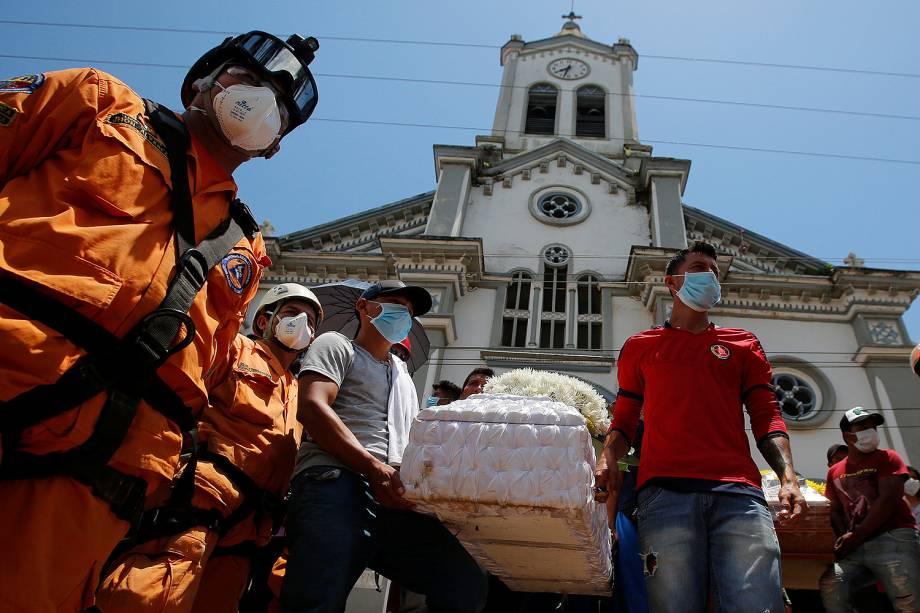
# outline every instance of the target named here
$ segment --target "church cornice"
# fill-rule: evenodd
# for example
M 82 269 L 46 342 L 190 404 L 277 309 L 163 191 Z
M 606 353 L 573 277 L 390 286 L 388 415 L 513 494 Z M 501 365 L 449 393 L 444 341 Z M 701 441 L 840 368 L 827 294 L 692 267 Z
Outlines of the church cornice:
M 536 55 L 550 51 L 568 51 L 579 50 L 590 53 L 597 54 L 600 58 L 609 59 L 614 61 L 625 60 L 629 62 L 632 70 L 637 70 L 639 55 L 629 42 L 623 38 L 613 45 L 608 45 L 594 41 L 586 37 L 570 34 L 564 34 L 528 42 L 521 41 L 520 37 L 513 36 L 501 49 L 500 60 L 502 67 L 515 53 L 521 56 Z
M 478 281 L 483 275 L 485 268 L 482 240 L 477 238 L 422 236 L 407 238 L 388 237 L 380 239 L 381 250 L 390 260 L 395 271 L 401 275 L 410 274 L 450 274 L 455 276 L 460 296 L 465 294 L 471 282 Z
M 404 279 L 422 284 L 449 281 L 455 285 L 457 295 L 463 295 L 468 291 L 470 283 L 478 281 L 482 277 L 484 264 L 482 241 L 474 238 L 436 237 L 382 237 L 379 241 L 379 253 L 284 251 L 263 274 L 262 283 L 269 285 L 282 282 L 296 282 L 311 285 L 341 281 L 351 278 L 368 281 L 387 279 Z
M 683 195 L 688 179 L 691 165 L 691 161 L 682 159 L 658 157 L 642 157 L 639 175 L 639 179 L 640 183 L 644 189 L 648 189 L 654 177 L 675 177 L 679 179 L 680 183 L 680 191 Z
M 598 184 L 602 182 L 607 184 L 609 193 L 616 193 L 621 189 L 626 190 L 629 204 L 635 204 L 638 181 L 638 172 L 633 171 L 570 140 L 559 138 L 541 147 L 515 156 L 493 165 L 484 164 L 476 178 L 483 188 L 486 195 L 491 195 L 492 187 L 497 183 L 509 188 L 516 177 L 527 181 L 535 173 L 546 173 L 551 164 L 561 167 L 569 167 L 575 175 L 588 175 L 593 183 Z
M 433 148 L 436 178 L 440 177 L 441 170 L 445 164 L 459 164 L 469 166 L 475 173 L 480 167 L 483 155 L 483 148 L 478 146 L 463 146 L 436 144 Z

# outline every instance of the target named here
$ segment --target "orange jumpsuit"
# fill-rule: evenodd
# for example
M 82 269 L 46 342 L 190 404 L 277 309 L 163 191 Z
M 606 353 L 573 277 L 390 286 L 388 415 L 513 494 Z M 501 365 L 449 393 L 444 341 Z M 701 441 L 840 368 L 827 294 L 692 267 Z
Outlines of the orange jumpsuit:
M 297 381 L 272 352 L 268 341 L 238 335 L 231 348 L 228 363 L 209 376 L 210 406 L 204 413 L 199 424 L 200 439 L 210 451 L 228 458 L 260 487 L 280 498 L 287 492 L 302 431 L 297 418 Z M 103 613 L 149 611 L 220 613 L 236 611 L 249 576 L 249 558 L 241 555 L 210 556 L 216 549 L 251 541 L 258 546 L 266 544 L 271 534 L 271 517 L 262 517 L 259 524 L 252 514 L 223 536 L 203 528 L 194 528 L 177 535 L 142 544 L 116 561 L 114 570 L 104 579 L 97 596 L 97 605 Z M 243 502 L 242 495 L 231 479 L 207 460 L 199 460 L 192 503 L 198 508 L 219 510 L 225 518 Z
M 163 142 L 145 122 L 142 98 L 117 79 L 94 69 L 73 69 L 0 82 L 0 275 L 11 275 L 30 283 L 60 302 L 62 309 L 74 309 L 120 337 L 160 304 L 176 260 L 170 203 L 170 172 Z M 0 611 L 77 611 L 91 604 L 102 563 L 129 528 L 87 486 L 67 477 L 0 481 Z M 195 413 L 207 405 L 204 374 L 221 366 L 257 288 L 261 269 L 269 264 L 260 235 L 253 240 L 242 239 L 227 258 L 213 268 L 189 313 L 196 325 L 194 343 L 165 362 L 157 373 Z M 84 353 L 58 332 L 0 303 L 0 400 L 8 400 L 37 385 L 52 383 Z M 171 482 L 180 464 L 181 434 L 178 427 L 142 401 L 127 436 L 110 462 L 111 467 L 148 481 L 148 497 Z M 189 181 L 193 199 L 196 240 L 201 240 L 227 216 L 237 185 L 194 138 L 189 155 Z M 100 394 L 85 403 L 25 430 L 21 439 L 23 450 L 38 454 L 73 448 L 91 435 L 105 394 Z

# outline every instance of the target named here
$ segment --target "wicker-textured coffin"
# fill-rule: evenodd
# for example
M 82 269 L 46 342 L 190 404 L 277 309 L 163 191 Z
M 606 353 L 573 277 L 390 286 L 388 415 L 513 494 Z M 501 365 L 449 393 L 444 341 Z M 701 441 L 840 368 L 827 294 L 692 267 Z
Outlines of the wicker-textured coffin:
M 466 400 L 423 410 L 413 425 L 400 472 L 407 489 L 406 497 L 416 502 L 420 511 L 436 514 L 485 568 L 500 577 L 511 589 L 519 591 L 609 595 L 611 587 L 610 537 L 603 505 L 594 502 L 592 489 L 595 456 L 584 418 L 573 408 L 550 400 L 503 395 L 475 395 Z

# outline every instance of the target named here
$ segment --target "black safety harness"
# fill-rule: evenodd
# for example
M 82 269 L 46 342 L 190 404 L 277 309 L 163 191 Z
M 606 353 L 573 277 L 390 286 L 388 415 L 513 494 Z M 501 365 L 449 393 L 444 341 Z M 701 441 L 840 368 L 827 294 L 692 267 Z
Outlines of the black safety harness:
M 183 123 L 167 107 L 145 100 L 148 119 L 166 145 L 172 179 L 171 202 L 177 251 L 177 265 L 161 304 L 121 338 L 39 290 L 37 286 L 0 272 L 0 302 L 29 318 L 51 328 L 85 351 L 84 355 L 54 383 L 36 386 L 0 404 L 0 434 L 2 441 L 0 480 L 68 476 L 90 487 L 94 495 L 108 503 L 114 515 L 137 526 L 144 510 L 146 482 L 107 465 L 125 438 L 142 399 L 182 429 L 185 469 L 173 492 L 173 498 L 181 494 L 190 501 L 197 458 L 197 418 L 172 389 L 156 375 L 157 368 L 194 341 L 195 326 L 188 313 L 209 272 L 243 237 L 253 238 L 259 229 L 247 207 L 237 199 L 231 204 L 230 215 L 199 244 L 195 244 L 194 213 L 188 179 L 187 153 L 191 140 Z M 33 455 L 21 449 L 20 441 L 23 430 L 67 411 L 105 391 L 106 397 L 91 435 L 84 443 L 65 451 Z

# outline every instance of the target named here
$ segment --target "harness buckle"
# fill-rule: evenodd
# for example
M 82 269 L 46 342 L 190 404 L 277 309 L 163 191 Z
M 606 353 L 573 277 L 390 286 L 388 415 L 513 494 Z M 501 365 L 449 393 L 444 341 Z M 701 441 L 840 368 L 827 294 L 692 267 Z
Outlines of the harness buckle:
M 139 322 L 134 342 L 141 345 L 148 354 L 154 370 L 173 355 L 188 347 L 194 340 L 196 329 L 194 322 L 188 313 L 172 308 L 162 308 L 149 313 Z M 184 335 L 177 343 L 164 345 L 159 338 L 150 331 L 152 327 L 156 326 L 156 320 L 170 318 L 178 320 L 180 324 L 177 328 L 184 326 Z
M 203 273 L 203 276 L 200 275 L 202 283 L 206 278 L 207 272 L 209 269 L 207 259 L 198 248 L 193 247 L 184 251 L 180 256 L 176 264 L 176 270 L 175 277 L 177 277 L 185 271 L 190 269 L 190 265 L 194 259 L 195 270 Z

